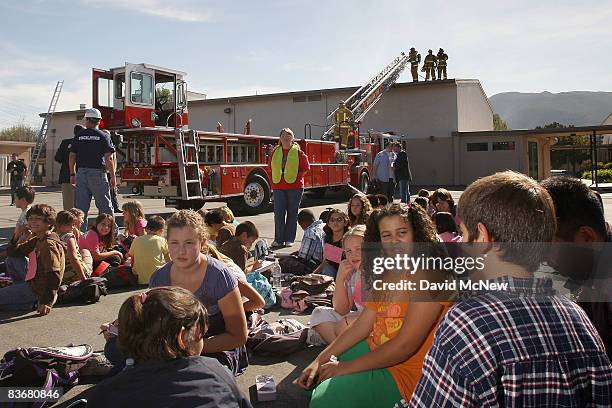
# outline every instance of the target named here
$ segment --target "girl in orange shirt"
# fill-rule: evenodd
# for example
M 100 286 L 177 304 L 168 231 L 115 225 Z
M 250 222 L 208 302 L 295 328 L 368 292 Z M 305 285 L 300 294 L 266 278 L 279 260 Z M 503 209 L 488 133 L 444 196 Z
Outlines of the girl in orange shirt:
M 373 289 L 366 307 L 356 321 L 338 337 L 302 372 L 296 383 L 304 389 L 314 388 L 309 407 L 391 407 L 409 400 L 419 380 L 424 358 L 432 343 L 435 330 L 449 306 L 440 293 L 409 291 L 387 291 L 375 290 L 382 283 L 395 283 L 406 279 L 418 283 L 421 278 L 430 281 L 444 281 L 445 274 L 432 271 L 400 271 L 389 268 L 379 275 L 372 274 L 373 256 L 420 255 L 423 246 L 428 256 L 444 256 L 444 251 L 438 242 L 434 225 L 423 209 L 417 205 L 393 204 L 371 215 L 366 236 L 381 242 L 382 252 L 372 251 L 373 242 L 364 242 L 364 285 Z

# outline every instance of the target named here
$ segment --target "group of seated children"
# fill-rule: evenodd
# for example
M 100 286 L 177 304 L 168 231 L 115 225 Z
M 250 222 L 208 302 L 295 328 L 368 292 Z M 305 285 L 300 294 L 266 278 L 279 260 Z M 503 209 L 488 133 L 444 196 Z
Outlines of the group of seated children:
M 346 261 L 342 261 L 336 279 L 333 309 L 316 308 L 311 318 L 311 325 L 320 337 L 320 344 L 329 344 L 294 382 L 311 393 L 310 407 L 357 407 L 546 406 L 610 406 L 612 369 L 609 358 L 610 322 L 601 319 L 610 303 L 593 303 L 584 298 L 586 315 L 569 297 L 553 291 L 551 278 L 533 276 L 542 261 L 559 264 L 567 260 L 567 254 L 557 252 L 551 260 L 547 243 L 562 240 L 608 240 L 601 205 L 595 203 L 595 196 L 580 181 L 556 180 L 546 181 L 541 185 L 521 173 L 503 172 L 476 181 L 464 191 L 459 202 L 460 229 L 472 257 L 485 255 L 482 267 L 462 278 L 452 270 L 423 270 L 409 271 L 388 267 L 379 275 L 373 272 L 373 259 L 381 255 L 392 257 L 403 252 L 415 257 L 424 254 L 447 256 L 432 217 L 421 205 L 392 204 L 370 215 L 363 238 L 356 238 L 354 229 L 348 230 L 343 241 Z M 505 284 L 504 290 L 467 290 L 459 295 L 455 290 L 381 290 L 376 287 L 404 282 L 451 282 L 459 278 Z M 603 266 L 609 279 L 610 257 L 602 253 L 592 253 L 588 263 L 594 272 L 581 271 L 595 283 L 593 274 L 603 275 L 594 265 Z M 349 277 L 361 274 L 365 298 L 357 299 Z M 436 202 L 439 212 L 454 215 L 452 207 Z M 566 261 L 560 272 L 577 281 L 576 271 L 570 274 Z M 574 190 L 573 202 L 558 196 L 569 195 L 568 189 Z M 581 283 L 581 290 L 593 290 L 588 283 Z M 359 248 L 359 259 L 353 251 Z M 569 216 L 569 207 L 576 211 Z
M 384 206 L 359 193 L 348 201 L 347 211 L 329 208 L 318 220 L 310 209 L 300 210 L 297 220 L 304 233 L 298 252 L 278 259 L 283 270 L 298 275 L 314 272 L 335 277 L 333 306 L 313 309 L 307 343 L 327 346 L 294 382 L 311 393 L 310 407 L 545 406 L 609 406 L 612 374 L 609 357 L 610 319 L 600 319 L 610 305 L 600 308 L 591 303 L 579 304 L 553 291 L 550 278 L 533 277 L 541 262 L 547 260 L 571 280 L 579 295 L 586 287 L 561 253 L 554 256 L 542 249 L 553 240 L 609 240 L 601 206 L 579 180 L 582 190 L 565 178 L 539 183 L 515 172 L 503 172 L 478 180 L 464 190 L 457 209 L 448 190 L 422 191 L 412 204 L 391 203 Z M 0 310 L 37 305 L 39 314 L 48 314 L 56 300 L 59 283 L 66 279 L 77 280 L 91 275 L 102 263 L 121 264 L 128 258 L 141 284 L 147 284 L 150 290 L 127 298 L 115 322 L 101 325 L 106 340 L 105 357 L 112 363 L 115 376 L 97 385 L 91 393 L 91 406 L 147 404 L 215 406 L 229 403 L 247 408 L 251 404 L 241 395 L 231 374 L 242 374 L 248 365 L 246 349 L 248 313 L 264 307 L 264 298 L 246 282 L 246 274 L 260 265 L 248 263 L 250 250 L 260 233 L 251 221 L 239 223 L 224 210 L 175 212 L 166 222 L 160 216 L 145 217 L 139 202 L 124 203 L 126 234 L 119 238 L 126 248 L 116 245 L 114 217 L 100 213 L 91 229 L 79 238 L 82 214 L 63 211 L 56 215 L 52 207 L 38 203 L 27 210 L 27 228 L 11 240 L 6 253 L 12 257 L 28 257 L 25 277 L 0 290 Z M 465 277 L 452 270 L 386 268 L 375 273 L 374 261 L 399 255 L 448 257 L 445 243 L 459 240 L 470 244 L 470 256 L 484 256 L 483 267 Z M 457 291 L 439 287 L 460 279 L 491 281 L 508 285 L 504 291 Z M 401 283 L 425 281 L 437 283 L 436 290 L 380 290 Z M 592 226 L 587 213 L 567 209 L 576 205 L 593 209 L 588 214 L 598 214 Z M 569 188 L 574 190 L 571 202 L 564 198 Z M 575 223 L 588 226 L 569 231 Z M 512 244 L 521 244 L 518 252 Z

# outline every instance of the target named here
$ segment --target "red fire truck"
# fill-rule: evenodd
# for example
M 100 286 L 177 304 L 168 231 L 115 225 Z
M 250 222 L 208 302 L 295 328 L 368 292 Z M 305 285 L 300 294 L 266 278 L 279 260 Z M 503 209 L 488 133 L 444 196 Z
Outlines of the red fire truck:
M 154 198 L 164 198 L 167 206 L 199 209 L 208 201 L 225 201 L 232 207 L 240 206 L 243 211 L 252 214 L 264 211 L 271 201 L 271 174 L 268 164 L 272 151 L 279 141 L 277 136 L 226 133 L 192 130 L 188 126 L 187 90 L 183 72 L 146 64 L 128 64 L 109 70 L 93 69 L 93 106 L 102 112 L 102 127 L 123 136 L 119 152 L 119 172 L 122 183 L 132 186 L 133 195 Z M 329 116 L 337 118 L 325 133 L 322 140 L 314 140 L 307 137 L 295 140 L 310 160 L 311 170 L 305 177 L 305 189 L 323 192 L 330 187 L 350 187 L 365 192 L 369 184 L 372 159 L 391 136 L 383 134 L 359 135 L 359 123 L 368 111 L 395 82 L 408 61 L 403 53 L 343 103 L 344 115 L 338 115 L 337 109 Z M 339 138 L 341 128 L 349 139 L 348 144 L 341 144 Z

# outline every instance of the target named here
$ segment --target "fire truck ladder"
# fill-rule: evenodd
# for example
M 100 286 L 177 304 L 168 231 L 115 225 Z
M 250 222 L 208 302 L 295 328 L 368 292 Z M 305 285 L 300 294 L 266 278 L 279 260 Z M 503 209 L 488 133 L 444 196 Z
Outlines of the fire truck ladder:
M 353 123 L 359 123 L 367 113 L 378 101 L 381 97 L 396 81 L 409 62 L 408 57 L 403 52 L 374 77 L 365 85 L 359 89 L 345 101 L 346 106 L 351 112 L 353 116 Z M 329 139 L 333 137 L 335 123 L 323 134 L 323 139 Z M 335 117 L 336 109 L 327 117 L 328 120 Z
M 175 134 L 181 191 L 181 198 L 184 200 L 203 199 L 203 195 L 200 175 L 199 154 L 199 140 L 195 130 L 190 130 L 176 129 Z
M 37 135 L 36 142 L 29 165 L 26 183 L 30 184 L 39 159 L 42 151 L 46 144 L 49 125 L 55 111 L 63 85 L 63 81 L 58 81 L 55 88 L 48 110 L 44 118 L 40 129 Z

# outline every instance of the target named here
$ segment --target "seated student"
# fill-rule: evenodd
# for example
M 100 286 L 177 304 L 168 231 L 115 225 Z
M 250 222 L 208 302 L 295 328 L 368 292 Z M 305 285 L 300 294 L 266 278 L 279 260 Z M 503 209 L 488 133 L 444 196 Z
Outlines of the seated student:
M 295 383 L 306 390 L 314 387 L 309 407 L 388 407 L 401 406 L 401 400 L 409 399 L 419 379 L 424 358 L 433 341 L 435 328 L 448 309 L 448 302 L 436 301 L 437 293 L 432 292 L 426 302 L 421 298 L 411 301 L 413 294 L 409 291 L 397 291 L 373 290 L 362 312 L 348 330 L 344 330 L 301 374 Z M 393 257 L 401 251 L 410 256 L 417 256 L 415 243 L 437 255 L 441 254 L 441 246 L 438 241 L 432 221 L 420 207 L 406 204 L 392 204 L 374 215 L 378 237 L 374 237 L 382 246 L 380 256 Z M 398 271 L 394 269 L 386 269 L 379 275 L 374 274 L 371 260 L 362 268 L 364 280 L 368 287 L 375 290 L 374 280 L 382 280 L 381 284 L 402 282 L 407 279 L 426 279 L 437 283 L 443 281 L 436 271 Z M 331 356 L 338 356 L 337 360 Z
M 204 220 L 210 232 L 214 233 L 215 238 L 213 239 L 216 246 L 221 247 L 223 243 L 235 235 L 235 227 L 232 225 L 225 222 L 223 214 L 219 209 L 214 209 L 216 210 L 209 211 L 205 216 Z
M 377 207 L 374 208 L 377 209 L 382 209 L 387 206 L 387 205 L 389 202 L 389 200 L 387 196 L 383 194 L 377 194 L 376 197 L 378 201 Z
M 203 253 L 222 262 L 233 274 L 237 281 L 237 286 L 242 299 L 242 303 L 246 316 L 249 316 L 250 312 L 263 309 L 265 305 L 265 300 L 250 283 L 248 283 L 245 272 L 230 258 L 221 252 L 213 245 L 204 244 L 202 250 Z
M 66 210 L 75 216 L 74 227 L 75 230 L 73 232 L 76 238 L 79 239 L 81 238 L 83 234 L 81 230 L 81 226 L 85 221 L 85 214 L 81 209 L 77 208 L 72 208 L 68 210 Z
M 297 253 L 287 256 L 282 256 L 278 259 L 283 273 L 290 273 L 296 275 L 303 275 L 311 273 L 319 266 L 323 259 L 323 246 L 325 233 L 323 230 L 324 222 L 320 220 L 316 220 L 313 212 L 307 208 L 298 212 L 298 223 L 304 232 L 300 247 Z
M 347 213 L 349 217 L 350 222 L 350 226 L 365 225 L 367 221 L 368 216 L 372 211 L 372 207 L 369 201 L 365 195 L 361 194 L 354 194 L 348 203 Z
M 437 212 L 432 217 L 437 230 L 438 235 L 441 241 L 446 243 L 451 242 L 455 242 L 458 238 L 458 231 L 452 214 L 447 212 Z
M 224 207 L 220 207 L 219 210 L 223 215 L 224 221 L 229 224 L 234 225 L 232 226 L 237 227 L 240 223 L 235 217 L 232 211 L 229 207 L 225 206 Z
M 204 348 L 207 315 L 204 307 L 190 291 L 179 287 L 161 287 L 130 296 L 123 304 L 119 312 L 118 343 L 119 350 L 126 355 L 132 356 L 134 363 L 133 367 L 99 383 L 90 391 L 87 407 L 129 407 L 164 406 L 205 407 L 214 408 L 224 406 L 251 407 L 250 402 L 240 392 L 233 377 L 217 360 L 200 355 Z
M 333 308 L 322 306 L 316 307 L 313 311 L 310 319 L 309 344 L 329 344 L 357 318 L 363 309 L 364 303 L 362 299 L 361 280 L 361 251 L 366 229 L 366 225 L 357 225 L 346 232 L 342 240 L 343 247 L 346 258 L 341 261 L 336 278 L 336 283 L 333 298 Z
M 220 251 L 228 257 L 245 272 L 248 272 L 261 266 L 261 262 L 257 262 L 247 269 L 246 265 L 250 254 L 250 249 L 253 244 L 259 237 L 259 233 L 255 225 L 249 221 L 244 221 L 236 227 L 236 232 L 235 236 L 226 241 L 223 245 L 220 246 Z
M 450 213 L 453 215 L 456 225 L 459 225 L 461 221 L 457 215 L 456 208 L 454 201 L 449 191 L 443 188 L 437 188 L 433 193 L 430 198 L 430 202 L 434 209 L 435 210 L 432 214 L 436 212 L 445 212 Z
M 78 241 L 74 234 L 75 216 L 68 211 L 60 211 L 57 215 L 55 225 L 55 231 L 59 236 L 60 240 L 65 244 L 66 264 L 64 275 L 62 283 L 69 284 L 73 282 L 86 279 L 91 276 L 93 269 L 93 260 L 89 251 L 85 249 L 81 250 L 78 245 Z
M 461 195 L 458 206 L 464 242 L 469 242 L 472 256 L 486 255 L 483 268 L 474 270 L 468 277 L 473 281 L 485 281 L 507 285 L 501 290 L 483 290 L 464 293 L 446 315 L 438 327 L 433 345 L 426 358 L 421 379 L 408 406 L 417 407 L 453 407 L 462 406 L 485 407 L 497 406 L 518 407 L 528 406 L 549 407 L 612 406 L 610 382 L 612 368 L 601 339 L 580 307 L 566 297 L 555 294 L 550 278 L 534 278 L 533 274 L 545 257 L 548 246 L 556 232 L 556 217 L 553 201 L 545 189 L 534 180 L 522 174 L 506 171 L 479 179 L 471 184 Z
M 415 204 L 417 204 L 421 206 L 425 211 L 428 211 L 429 207 L 429 203 L 428 199 L 424 197 L 418 196 L 413 200 Z
M 123 222 L 125 231 L 124 238 L 141 236 L 145 234 L 147 222 L 144 215 L 144 209 L 141 203 L 135 199 L 124 203 L 121 208 L 123 213 Z
M 348 215 L 339 209 L 332 209 L 329 212 L 326 224 L 323 229 L 325 233 L 324 237 L 323 260 L 319 266 L 312 272 L 314 273 L 335 277 L 337 273 L 342 254 L 342 239 L 349 227 L 350 222 Z
M 113 266 L 117 266 L 123 262 L 123 254 L 119 251 L 114 249 L 116 241 L 115 236 L 115 225 L 113 216 L 108 214 L 101 214 L 96 217 L 94 225 L 78 240 L 78 244 L 81 249 L 86 249 L 91 253 L 93 260 L 93 266 L 95 272 L 103 261 Z
M 57 292 L 63 277 L 65 266 L 65 255 L 63 245 L 56 233 L 51 231 L 55 222 L 56 213 L 53 208 L 45 204 L 37 204 L 28 210 L 27 218 L 32 236 L 24 232 L 19 241 L 11 240 L 7 249 L 9 256 L 28 256 L 28 268 L 25 280 L 0 289 L 0 311 L 13 310 L 31 310 L 36 304 L 39 315 L 47 315 L 57 300 Z
M 430 195 L 430 192 L 428 190 L 424 189 L 420 189 L 417 194 L 418 197 L 423 197 L 427 199 L 429 199 Z
M 148 218 L 146 222 L 146 234 L 135 238 L 131 244 L 127 257 L 131 259 L 132 270 L 138 277 L 138 284 L 144 285 L 148 285 L 151 277 L 156 270 L 164 266 L 170 259 L 167 241 L 163 236 L 165 227 L 165 222 L 162 217 L 156 215 Z M 128 212 L 124 206 L 124 215 Z
M 169 250 L 172 261 L 156 271 L 150 279 L 150 287 L 167 286 L 171 285 L 182 287 L 194 293 L 207 309 L 209 314 L 209 330 L 204 341 L 205 354 L 216 358 L 236 375 L 244 371 L 248 365 L 248 360 L 245 347 L 247 332 L 246 319 L 237 280 L 226 265 L 208 255 L 201 253 L 201 249 L 206 243 L 206 230 L 200 216 L 193 210 L 181 210 L 173 214 L 167 221 L 167 237 Z
M 27 219 L 26 217 L 27 213 L 35 199 L 35 191 L 32 187 L 25 186 L 17 189 L 14 194 L 14 203 L 17 208 L 21 209 L 21 213 L 17 221 L 13 234 L 13 241 L 18 242 L 21 236 L 28 233 Z M 5 261 L 5 263 L 7 274 L 14 282 L 23 282 L 27 271 L 28 258 L 25 256 L 8 256 Z M 1 250 L 0 256 L 6 256 L 6 247 Z
M 379 200 L 377 195 L 375 194 L 367 194 L 366 197 L 369 202 L 372 209 L 375 210 L 379 209 Z
M 542 181 L 541 184 L 551 196 L 555 207 L 557 223 L 553 246 L 547 261 L 555 270 L 568 279 L 565 285 L 571 292 L 574 299 L 585 312 L 602 338 L 606 347 L 608 357 L 612 361 L 612 292 L 609 280 L 612 275 L 612 253 L 609 246 L 612 241 L 607 229 L 603 211 L 603 206 L 596 194 L 577 178 L 562 176 L 555 176 Z

